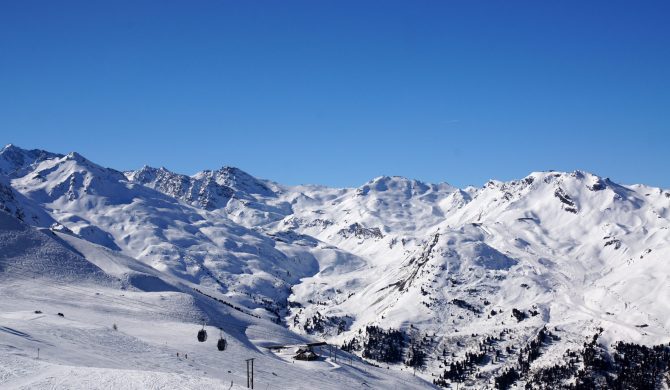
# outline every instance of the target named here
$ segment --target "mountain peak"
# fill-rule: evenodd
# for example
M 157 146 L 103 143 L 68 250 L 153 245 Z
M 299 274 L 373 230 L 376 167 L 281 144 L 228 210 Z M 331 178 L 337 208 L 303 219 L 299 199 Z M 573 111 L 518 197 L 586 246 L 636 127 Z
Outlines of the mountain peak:
M 10 143 L 3 147 L 0 151 L 0 172 L 12 176 L 19 175 L 22 170 L 35 163 L 43 161 L 52 158 L 62 157 L 62 155 L 53 153 L 38 149 L 27 150 Z
M 268 197 L 273 197 L 276 195 L 272 189 L 267 185 L 265 180 L 259 179 L 253 176 L 239 168 L 228 166 L 224 166 L 215 171 L 204 171 L 197 175 L 201 177 L 208 176 L 214 178 L 217 183 L 243 192 L 249 194 L 255 194 Z
M 224 172 L 234 174 L 243 174 L 248 175 L 248 174 L 239 168 L 233 166 L 229 166 L 225 165 L 226 166 L 223 166 L 216 171 L 220 172 Z
M 359 194 L 366 194 L 370 191 L 378 192 L 379 193 L 389 191 L 409 191 L 412 193 L 424 193 L 430 190 L 437 191 L 451 191 L 455 188 L 447 183 L 432 184 L 434 183 L 426 183 L 422 181 L 401 176 L 388 176 L 384 175 L 373 178 L 358 189 Z
M 142 184 L 146 184 L 150 182 L 154 181 L 160 176 L 167 178 L 175 178 L 184 179 L 188 178 L 187 176 L 175 173 L 171 171 L 163 166 L 158 168 L 150 166 L 145 164 L 140 169 L 133 171 L 126 172 L 124 173 L 127 178 L 132 181 L 136 181 Z
M 7 143 L 0 151 L 0 153 L 3 153 L 10 150 L 15 149 L 21 149 L 19 148 L 13 144 L 11 143 Z
M 71 160 L 78 162 L 84 163 L 85 162 L 90 162 L 86 158 L 77 152 L 71 152 L 66 155 L 66 159 Z
M 165 167 L 163 166 L 158 167 L 158 168 L 150 166 L 145 164 L 138 170 L 134 172 L 159 172 L 172 173 L 176 174 Z
M 214 172 L 217 176 L 221 175 L 225 177 L 239 181 L 257 181 L 258 179 L 246 172 L 239 168 L 230 166 L 223 166 Z

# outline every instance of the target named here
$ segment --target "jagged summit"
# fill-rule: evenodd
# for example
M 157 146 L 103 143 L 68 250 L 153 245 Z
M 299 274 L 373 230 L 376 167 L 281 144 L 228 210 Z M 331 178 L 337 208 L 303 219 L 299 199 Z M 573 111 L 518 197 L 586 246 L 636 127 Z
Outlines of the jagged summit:
M 274 197 L 275 195 L 274 191 L 270 188 L 270 183 L 256 178 L 241 169 L 234 167 L 225 166 L 215 171 L 207 170 L 197 173 L 194 178 L 202 179 L 207 178 L 215 180 L 219 184 L 224 185 L 246 194 L 250 194 L 268 197 Z
M 123 174 L 131 181 L 148 182 L 154 180 L 159 175 L 165 174 L 168 175 L 179 175 L 172 172 L 166 168 L 162 166 L 158 168 L 152 167 L 148 165 L 143 165 L 140 169 L 133 171 L 127 171 Z
M 10 176 L 16 176 L 21 175 L 22 171 L 32 165 L 47 159 L 58 158 L 62 157 L 62 155 L 38 149 L 26 150 L 12 144 L 8 144 L 0 150 L 0 173 Z
M 82 163 L 88 163 L 91 162 L 82 155 L 77 152 L 71 152 L 66 155 L 66 157 L 67 159 L 75 161 Z
M 233 195 L 234 191 L 230 188 L 224 185 L 219 184 L 211 178 L 200 178 L 196 175 L 192 177 L 185 175 L 175 173 L 163 167 L 159 168 L 146 166 L 136 171 L 126 172 L 126 177 L 132 182 L 138 183 L 159 191 L 167 195 L 193 205 L 209 210 L 224 208 Z

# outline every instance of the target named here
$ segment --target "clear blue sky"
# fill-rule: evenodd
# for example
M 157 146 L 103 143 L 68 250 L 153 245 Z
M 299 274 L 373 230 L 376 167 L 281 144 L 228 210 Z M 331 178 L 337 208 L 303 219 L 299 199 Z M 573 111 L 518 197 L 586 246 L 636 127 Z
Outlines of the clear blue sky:
M 128 1 L 3 1 L 0 5 L 0 142 L 60 152 L 78 151 L 98 163 L 119 169 L 134 169 L 146 164 L 189 174 L 226 165 L 237 166 L 253 174 L 289 184 L 312 183 L 355 187 L 378 175 L 401 175 L 432 182 L 446 181 L 456 185 L 482 184 L 489 178 L 508 180 L 522 177 L 534 170 L 588 170 L 624 183 L 640 182 L 670 188 L 670 1 L 141 1 Z

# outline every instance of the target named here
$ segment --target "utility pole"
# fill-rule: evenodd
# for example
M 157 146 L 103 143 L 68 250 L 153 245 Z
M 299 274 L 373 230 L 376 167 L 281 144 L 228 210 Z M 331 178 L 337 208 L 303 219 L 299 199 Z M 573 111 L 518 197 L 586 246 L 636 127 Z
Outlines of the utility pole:
M 254 388 L 253 379 L 254 374 L 253 373 L 253 366 L 254 358 L 250 358 L 252 359 L 246 359 L 247 369 L 247 388 L 251 388 L 252 389 Z
M 37 359 L 39 359 L 40 352 L 40 348 L 37 348 Z

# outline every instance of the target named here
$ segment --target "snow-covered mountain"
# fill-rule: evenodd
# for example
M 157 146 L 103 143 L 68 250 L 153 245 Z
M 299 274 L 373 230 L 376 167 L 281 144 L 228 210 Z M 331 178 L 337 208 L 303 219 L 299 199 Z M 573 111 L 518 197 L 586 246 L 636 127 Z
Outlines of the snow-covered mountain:
M 597 335 L 599 356 L 614 361 L 622 350 L 612 346 L 619 341 L 634 343 L 638 347 L 670 342 L 670 190 L 637 185 L 625 186 L 587 172 L 536 172 L 512 182 L 490 181 L 480 188 L 456 188 L 446 183 L 431 184 L 399 177 L 378 177 L 359 187 L 287 186 L 254 177 L 236 168 L 226 167 L 189 176 L 150 166 L 124 173 L 100 166 L 75 153 L 64 155 L 9 146 L 0 150 L 0 209 L 4 212 L 0 234 L 13 240 L 0 261 L 2 276 L 12 277 L 12 264 L 31 257 L 13 276 L 53 277 L 53 260 L 77 269 L 89 267 L 80 283 L 114 289 L 123 288 L 152 303 L 158 290 L 171 304 L 164 314 L 170 321 L 197 322 L 197 317 L 209 317 L 213 323 L 257 327 L 269 344 L 287 343 L 285 338 L 323 340 L 341 347 L 340 354 L 390 368 L 361 378 L 354 367 L 336 369 L 342 378 L 383 387 L 394 382 L 402 387 L 459 384 L 470 387 L 545 386 L 556 388 L 592 380 L 610 384 L 626 378 L 615 364 L 594 371 L 586 343 Z M 237 334 L 241 351 L 259 343 L 248 334 Z M 34 266 L 34 253 L 42 251 L 50 266 Z M 279 364 L 281 356 L 267 351 L 268 364 Z M 417 377 L 404 378 L 404 372 L 416 369 Z M 56 277 L 55 288 L 69 278 Z M 291 382 L 282 382 L 284 387 L 301 387 Z M 137 330 L 133 338 L 146 336 Z

